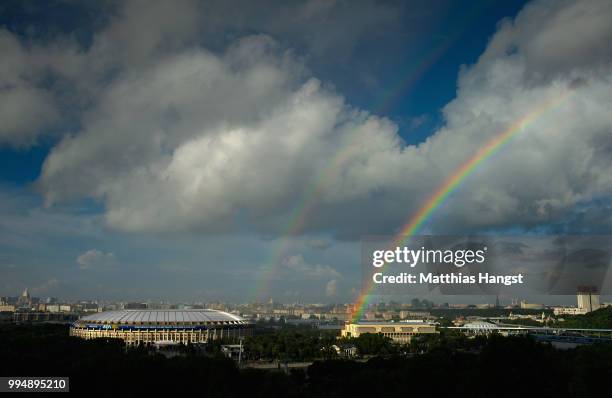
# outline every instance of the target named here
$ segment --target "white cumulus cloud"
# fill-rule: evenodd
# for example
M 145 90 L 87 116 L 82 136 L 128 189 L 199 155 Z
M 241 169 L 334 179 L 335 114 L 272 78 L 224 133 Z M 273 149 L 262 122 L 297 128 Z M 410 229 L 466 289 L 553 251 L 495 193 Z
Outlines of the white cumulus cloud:
M 325 287 L 325 292 L 327 297 L 332 297 L 336 296 L 337 292 L 337 281 L 334 279 L 328 281 Z
M 313 264 L 307 263 L 301 254 L 297 254 L 295 255 L 291 255 L 284 258 L 280 272 L 288 273 L 290 278 L 305 279 L 303 278 L 313 279 L 317 279 L 329 277 L 340 277 L 339 272 L 327 265 Z
M 111 252 L 107 253 L 96 249 L 91 249 L 79 255 L 76 259 L 78 266 L 82 269 L 86 269 L 106 266 L 110 265 L 115 264 L 116 260 L 115 255 Z
M 477 228 L 532 227 L 561 221 L 578 206 L 612 192 L 612 53 L 610 49 L 612 8 L 608 2 L 533 1 L 514 19 L 503 23 L 476 64 L 461 69 L 456 98 L 443 108 L 444 125 L 420 145 L 404 145 L 395 123 L 347 104 L 342 96 L 310 74 L 302 60 L 266 34 L 240 38 L 222 52 L 212 52 L 195 45 L 182 46 L 193 30 L 181 30 L 184 40 L 166 42 L 164 33 L 152 44 L 145 41 L 143 53 L 134 61 L 128 53 L 102 52 L 131 66 L 96 91 L 96 96 L 82 118 L 82 130 L 63 139 L 46 159 L 39 184 L 49 204 L 86 197 L 97 199 L 104 204 L 108 224 L 121 230 L 150 232 L 197 231 L 222 232 L 241 228 L 267 234 L 283 233 L 287 220 L 301 206 L 307 210 L 301 232 L 324 231 L 355 239 L 362 234 L 393 233 L 451 175 L 489 141 L 535 111 L 537 115 L 510 142 L 468 177 L 427 227 L 440 231 Z M 538 108 L 570 91 L 568 97 L 549 110 L 537 113 Z M 114 37 L 129 28 L 116 25 L 99 37 Z M 103 51 L 102 40 L 93 47 Z

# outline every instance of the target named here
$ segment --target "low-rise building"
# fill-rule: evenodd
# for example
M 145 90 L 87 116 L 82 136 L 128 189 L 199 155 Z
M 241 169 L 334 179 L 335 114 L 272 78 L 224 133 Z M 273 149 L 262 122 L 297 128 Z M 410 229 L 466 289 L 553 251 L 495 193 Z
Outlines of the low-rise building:
M 587 313 L 588 312 L 586 308 L 572 307 L 554 307 L 553 310 L 554 315 L 583 315 Z
M 358 352 L 357 347 L 353 345 L 344 346 L 332 345 L 331 348 L 334 349 L 337 355 L 350 358 L 356 356 Z
M 435 325 L 431 323 L 414 321 L 410 322 L 386 322 L 384 321 L 374 322 L 363 321 L 363 322 L 347 323 L 341 333 L 342 337 L 358 337 L 362 334 L 371 333 L 381 334 L 392 339 L 395 343 L 409 343 L 412 337 L 423 334 L 432 334 L 437 333 Z
M 13 322 L 18 323 L 36 323 L 43 322 L 41 323 L 49 322 L 54 323 L 52 322 L 62 323 L 74 321 L 78 318 L 76 314 L 56 312 L 48 312 L 26 311 L 13 312 Z
M 394 312 L 387 311 L 382 313 L 382 318 L 385 320 L 392 320 L 394 317 L 398 317 L 399 319 L 399 314 Z
M 373 320 L 377 319 L 377 315 L 376 313 L 372 311 L 367 311 L 369 312 L 365 312 L 364 315 L 363 315 L 366 320 Z
M 520 303 L 520 308 L 523 309 L 543 309 L 546 307 L 542 304 L 536 303 L 529 303 L 525 300 L 522 300 Z
M 431 316 L 430 312 L 422 311 L 417 311 L 401 310 L 399 313 L 399 317 L 402 319 L 423 319 L 430 318 Z

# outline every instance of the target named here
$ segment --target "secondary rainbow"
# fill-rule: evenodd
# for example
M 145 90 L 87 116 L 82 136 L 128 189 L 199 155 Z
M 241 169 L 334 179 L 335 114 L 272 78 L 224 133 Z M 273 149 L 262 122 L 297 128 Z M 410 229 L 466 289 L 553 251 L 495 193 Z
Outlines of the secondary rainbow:
M 260 299 L 262 295 L 269 290 L 269 284 L 283 257 L 286 253 L 290 242 L 286 237 L 290 237 L 299 233 L 303 228 L 307 219 L 320 201 L 319 199 L 322 194 L 328 187 L 341 168 L 341 166 L 356 148 L 354 145 L 349 145 L 349 147 L 337 155 L 329 165 L 323 169 L 321 173 L 314 179 L 315 183 L 311 184 L 306 191 L 301 200 L 294 208 L 288 219 L 285 229 L 284 238 L 280 238 L 280 243 L 272 253 L 270 260 L 266 262 L 261 272 L 260 281 L 256 286 L 252 296 L 256 300 Z
M 261 299 L 263 294 L 269 291 L 269 284 L 278 268 L 283 256 L 287 253 L 290 243 L 289 238 L 300 234 L 304 229 L 307 220 L 319 203 L 322 195 L 342 169 L 342 166 L 350 156 L 357 148 L 359 134 L 354 134 L 347 144 L 347 148 L 338 152 L 313 180 L 292 210 L 282 231 L 281 237 L 278 244 L 260 271 L 259 282 L 255 286 L 252 296 L 254 300 Z M 392 85 L 394 89 L 385 93 L 379 100 L 372 114 L 384 114 L 397 100 L 403 94 L 410 90 L 423 74 L 434 65 L 460 35 L 462 30 L 449 36 L 439 44 L 414 62 L 402 79 Z M 466 23 L 461 26 L 465 28 Z
M 414 215 L 405 223 L 388 247 L 393 248 L 399 246 L 407 239 L 417 233 L 425 222 L 429 219 L 434 211 L 439 208 L 466 178 L 476 170 L 478 166 L 484 162 L 497 152 L 515 136 L 548 111 L 561 103 L 569 94 L 565 92 L 560 95 L 543 103 L 528 114 L 511 125 L 501 133 L 491 139 L 483 146 L 469 159 L 458 167 L 436 190 Z M 360 320 L 371 296 L 373 283 L 372 280 L 356 301 L 352 317 L 354 322 Z
M 343 165 L 358 146 L 354 145 L 358 140 L 360 134 L 354 134 L 344 150 L 338 152 L 304 191 L 297 203 L 288 217 L 278 241 L 267 260 L 263 264 L 258 278 L 251 295 L 254 300 L 265 299 L 264 295 L 269 292 L 269 285 L 274 278 L 274 274 L 288 251 L 291 242 L 290 238 L 303 232 L 308 219 L 321 201 L 321 197 L 341 171 Z M 402 77 L 391 85 L 392 89 L 382 95 L 373 108 L 372 114 L 383 114 L 392 107 L 401 96 L 410 91 L 423 75 L 436 64 L 445 52 L 452 46 L 483 11 L 485 7 L 472 5 L 470 8 L 460 7 L 466 11 L 459 19 L 455 19 L 455 28 L 436 45 L 417 57 Z

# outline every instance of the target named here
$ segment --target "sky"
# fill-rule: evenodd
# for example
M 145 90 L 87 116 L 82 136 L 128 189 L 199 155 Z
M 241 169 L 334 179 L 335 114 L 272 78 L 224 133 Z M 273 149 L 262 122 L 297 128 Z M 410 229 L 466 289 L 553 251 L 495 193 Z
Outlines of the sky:
M 543 105 L 558 99 L 558 104 L 537 115 L 511 142 L 476 169 L 424 223 L 421 234 L 506 234 L 529 233 L 608 234 L 612 228 L 612 24 L 612 3 L 605 1 L 356 1 L 123 1 L 82 2 L 66 1 L 41 2 L 3 1 L 0 13 L 0 295 L 16 295 L 27 286 L 34 295 L 112 300 L 225 301 L 346 302 L 356 298 L 360 284 L 360 239 L 365 235 L 394 235 L 448 177 L 487 142 Z

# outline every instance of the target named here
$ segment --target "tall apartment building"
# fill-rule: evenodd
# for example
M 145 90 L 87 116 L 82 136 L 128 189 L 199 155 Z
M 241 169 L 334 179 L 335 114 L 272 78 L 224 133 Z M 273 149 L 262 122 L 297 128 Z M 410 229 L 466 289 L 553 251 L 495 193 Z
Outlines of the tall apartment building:
M 599 298 L 599 294 L 598 294 L 592 289 L 586 289 L 584 290 L 579 290 L 577 294 L 577 300 L 578 308 L 583 309 L 587 312 L 595 311 L 600 308 Z

